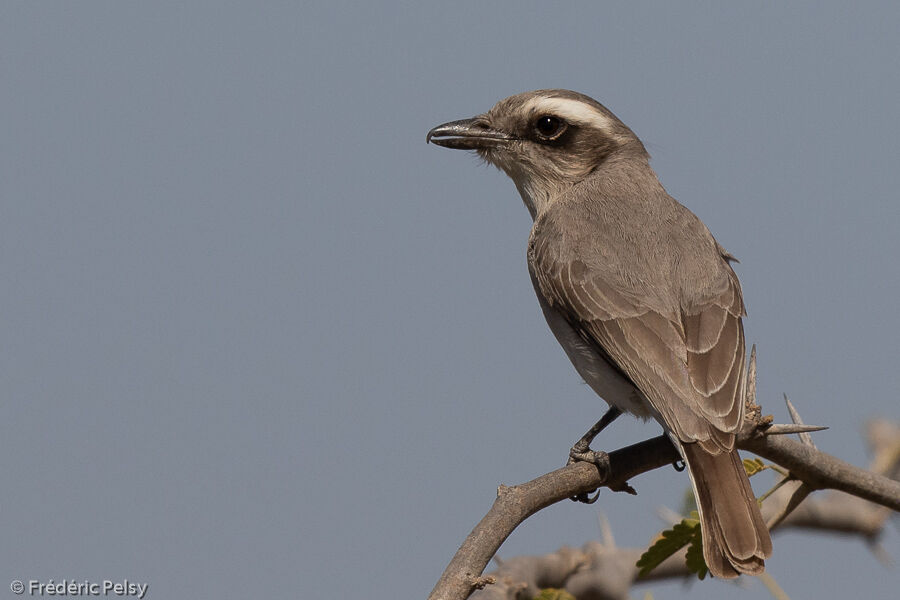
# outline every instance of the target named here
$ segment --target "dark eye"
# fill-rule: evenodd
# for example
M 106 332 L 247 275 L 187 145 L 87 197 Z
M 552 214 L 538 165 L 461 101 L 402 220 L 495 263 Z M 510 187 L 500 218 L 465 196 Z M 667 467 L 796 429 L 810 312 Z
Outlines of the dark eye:
M 563 132 L 566 126 L 565 122 L 555 116 L 545 115 L 537 118 L 534 125 L 535 130 L 540 137 L 547 139 L 553 139 Z

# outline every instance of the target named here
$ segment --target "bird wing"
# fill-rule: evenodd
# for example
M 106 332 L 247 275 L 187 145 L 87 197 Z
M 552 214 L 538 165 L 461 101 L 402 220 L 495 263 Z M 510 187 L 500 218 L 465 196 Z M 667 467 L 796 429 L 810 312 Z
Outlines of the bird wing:
M 654 274 L 652 264 L 628 270 L 609 253 L 628 245 L 571 240 L 561 243 L 568 228 L 551 218 L 536 223 L 529 246 L 529 263 L 541 292 L 552 307 L 557 309 L 588 343 L 595 344 L 631 379 L 666 425 L 682 442 L 697 442 L 709 452 L 730 451 L 743 416 L 745 342 L 741 319 L 744 309 L 739 283 L 727 260 L 704 226 L 691 215 L 711 242 L 698 267 L 713 266 L 713 273 L 705 273 L 697 285 L 679 286 L 677 276 Z

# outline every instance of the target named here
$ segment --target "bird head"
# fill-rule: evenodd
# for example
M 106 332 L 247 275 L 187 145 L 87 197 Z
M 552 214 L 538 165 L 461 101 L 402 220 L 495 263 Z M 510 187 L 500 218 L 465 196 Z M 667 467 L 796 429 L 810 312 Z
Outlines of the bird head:
M 501 169 L 514 181 L 533 217 L 554 197 L 569 187 L 581 181 L 607 161 L 624 157 L 637 158 L 646 163 L 649 157 L 637 136 L 603 105 L 589 97 L 576 92 L 556 89 L 534 91 L 515 95 L 500 101 L 486 113 L 470 118 L 442 124 L 428 132 L 426 141 L 449 148 L 474 150 L 487 162 Z

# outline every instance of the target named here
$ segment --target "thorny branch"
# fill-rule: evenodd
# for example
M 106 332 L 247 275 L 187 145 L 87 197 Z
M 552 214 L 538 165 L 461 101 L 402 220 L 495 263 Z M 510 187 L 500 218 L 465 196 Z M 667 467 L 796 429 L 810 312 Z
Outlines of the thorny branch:
M 533 597 L 539 584 L 545 587 L 565 587 L 577 597 L 589 587 L 596 598 L 624 598 L 638 574 L 634 564 L 644 550 L 611 548 L 595 541 L 581 550 L 566 548 L 544 557 L 521 557 L 508 562 L 493 577 L 483 578 L 482 572 L 505 539 L 524 520 L 541 509 L 573 496 L 605 487 L 615 491 L 632 491 L 627 481 L 640 474 L 672 463 L 680 457 L 667 437 L 661 436 L 608 453 L 606 469 L 580 461 L 514 487 L 500 486 L 492 508 L 467 537 L 430 594 L 429 600 L 465 600 L 476 588 L 479 599 Z M 900 511 L 900 482 L 891 479 L 900 473 L 900 430 L 882 450 L 871 472 L 817 450 L 808 436 L 796 441 L 777 434 L 799 432 L 803 437 L 816 428 L 806 428 L 788 401 L 795 425 L 773 426 L 770 418 L 762 418 L 755 402 L 755 347 L 749 364 L 745 426 L 738 438 L 738 448 L 749 450 L 789 470 L 789 481 L 764 504 L 764 515 L 771 527 L 803 527 L 855 533 L 873 542 L 891 511 Z M 685 576 L 683 555 L 677 554 L 657 567 L 648 579 Z M 840 490 L 852 496 L 834 493 L 821 500 L 804 499 L 810 492 L 822 489 Z M 555 586 L 546 575 L 552 572 L 567 575 Z M 518 591 L 532 594 L 518 597 Z

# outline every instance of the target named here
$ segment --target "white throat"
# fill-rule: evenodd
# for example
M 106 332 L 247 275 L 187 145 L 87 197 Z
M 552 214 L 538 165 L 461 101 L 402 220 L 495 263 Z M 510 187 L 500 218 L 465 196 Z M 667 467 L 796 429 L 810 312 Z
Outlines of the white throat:
M 539 215 L 543 214 L 562 193 L 572 185 L 568 184 L 553 184 L 544 180 L 531 177 L 522 173 L 509 173 L 509 177 L 513 180 L 520 195 L 533 220 L 536 220 Z

